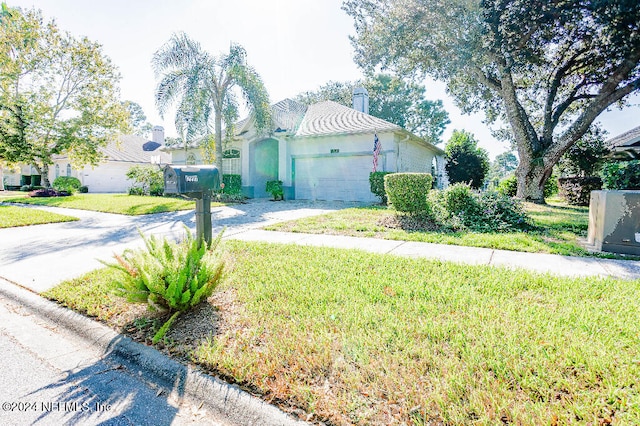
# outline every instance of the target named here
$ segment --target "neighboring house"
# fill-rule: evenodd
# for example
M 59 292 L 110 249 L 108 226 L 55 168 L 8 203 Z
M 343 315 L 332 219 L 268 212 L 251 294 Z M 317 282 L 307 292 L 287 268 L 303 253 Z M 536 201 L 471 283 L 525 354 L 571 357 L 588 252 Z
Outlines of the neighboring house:
M 83 185 L 88 187 L 90 193 L 117 193 L 126 192 L 133 184 L 125 175 L 132 166 L 139 165 L 158 164 L 158 168 L 169 163 L 170 155 L 160 150 L 164 143 L 164 129 L 160 126 L 155 126 L 153 130 L 152 140 L 133 135 L 124 135 L 120 137 L 118 142 L 111 142 L 101 150 L 105 158 L 96 166 L 86 166 L 79 170 L 74 169 L 66 156 L 54 156 L 54 164 L 49 167 L 49 179 L 52 184 L 58 176 L 70 176 L 77 177 Z M 22 165 L 19 173 L 5 174 L 5 185 L 10 186 L 17 186 L 33 183 L 32 179 L 38 179 L 35 167 Z
M 610 157 L 619 160 L 629 160 L 640 159 L 640 125 L 607 141 L 607 143 L 611 151 Z
M 241 174 L 244 195 L 251 197 L 267 197 L 266 182 L 272 180 L 283 181 L 286 199 L 331 200 L 373 202 L 379 199 L 370 191 L 369 176 L 373 166 L 374 134 L 378 137 L 382 147 L 378 159 L 377 171 L 398 172 L 418 172 L 435 173 L 439 187 L 447 185 L 444 167 L 444 154 L 443 150 L 394 124 L 368 114 L 368 95 L 363 88 L 354 95 L 354 109 L 328 100 L 307 106 L 287 98 L 273 105 L 273 126 L 270 137 L 258 135 L 251 117 L 236 124 L 236 138 L 225 147 L 222 169 L 224 174 Z M 172 156 L 172 164 L 202 164 L 202 152 L 196 147 L 175 146 L 165 148 Z

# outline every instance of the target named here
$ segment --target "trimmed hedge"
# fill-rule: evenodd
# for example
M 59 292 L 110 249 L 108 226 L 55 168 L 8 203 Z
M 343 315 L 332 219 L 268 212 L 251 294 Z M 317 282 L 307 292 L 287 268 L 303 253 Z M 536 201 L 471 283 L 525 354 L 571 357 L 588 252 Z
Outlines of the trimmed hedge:
M 224 174 L 223 179 L 224 187 L 222 192 L 225 194 L 234 195 L 241 194 L 242 190 L 241 185 L 242 185 L 241 180 L 241 175 L 235 174 Z
M 392 173 L 384 176 L 384 186 L 389 202 L 395 210 L 413 214 L 424 214 L 430 211 L 429 204 L 427 200 L 427 196 L 431 188 L 433 177 L 427 173 Z
M 589 205 L 591 191 L 602 189 L 602 179 L 598 177 L 566 177 L 562 178 L 558 178 L 558 182 L 560 187 L 560 196 L 564 198 L 569 205 L 576 205 L 585 206 Z
M 373 194 L 381 198 L 381 204 L 387 204 L 387 195 L 385 191 L 384 182 L 384 176 L 393 172 L 372 172 L 369 176 L 370 189 Z

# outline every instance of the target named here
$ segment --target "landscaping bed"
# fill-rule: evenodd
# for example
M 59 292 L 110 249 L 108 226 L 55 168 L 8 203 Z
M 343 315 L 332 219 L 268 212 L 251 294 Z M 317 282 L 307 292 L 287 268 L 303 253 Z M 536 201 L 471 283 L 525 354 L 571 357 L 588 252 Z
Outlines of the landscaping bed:
M 485 266 L 459 265 L 424 259 L 413 259 L 348 250 L 227 241 L 223 243 L 227 267 L 226 278 L 206 304 L 180 317 L 156 349 L 224 378 L 306 420 L 334 425 L 368 424 L 640 424 L 640 320 L 640 280 L 572 279 Z M 102 270 L 62 284 L 44 295 L 96 318 L 146 344 L 166 318 L 152 316 L 139 305 L 132 305 L 111 294 L 114 276 Z
M 593 256 L 584 248 L 583 241 L 586 237 L 588 225 L 588 208 L 572 206 L 556 201 L 547 205 L 541 205 L 526 203 L 525 208 L 534 225 L 532 229 L 527 231 L 493 232 L 454 231 L 440 227 L 428 221 L 417 219 L 408 215 L 398 215 L 392 210 L 382 206 L 376 206 L 346 209 L 322 215 L 269 225 L 265 229 L 278 231 L 340 235 L 457 245 L 529 252 L 581 256 Z M 602 257 L 613 257 L 609 254 Z

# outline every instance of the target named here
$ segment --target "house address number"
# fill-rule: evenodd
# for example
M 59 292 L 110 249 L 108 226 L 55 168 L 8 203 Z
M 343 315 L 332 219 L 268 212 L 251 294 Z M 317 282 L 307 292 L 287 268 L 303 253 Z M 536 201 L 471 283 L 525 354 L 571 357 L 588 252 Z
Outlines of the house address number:
M 198 176 L 196 175 L 185 175 L 185 181 L 188 182 L 198 182 Z

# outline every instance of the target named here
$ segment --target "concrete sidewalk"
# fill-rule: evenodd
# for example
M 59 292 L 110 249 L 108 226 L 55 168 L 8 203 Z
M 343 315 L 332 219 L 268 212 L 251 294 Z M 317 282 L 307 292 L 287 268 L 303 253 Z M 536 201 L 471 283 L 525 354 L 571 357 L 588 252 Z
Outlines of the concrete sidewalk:
M 566 256 L 535 253 L 529 253 L 483 248 L 416 242 L 412 242 L 317 234 L 291 233 L 253 229 L 229 236 L 228 238 L 246 241 L 257 241 L 362 250 L 375 253 L 421 258 L 426 258 L 465 264 L 500 266 L 514 269 L 519 268 L 541 273 L 548 273 L 561 276 L 580 277 L 611 277 L 629 280 L 640 278 L 640 262 L 636 261 Z

